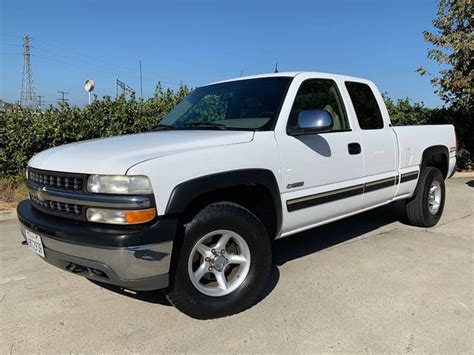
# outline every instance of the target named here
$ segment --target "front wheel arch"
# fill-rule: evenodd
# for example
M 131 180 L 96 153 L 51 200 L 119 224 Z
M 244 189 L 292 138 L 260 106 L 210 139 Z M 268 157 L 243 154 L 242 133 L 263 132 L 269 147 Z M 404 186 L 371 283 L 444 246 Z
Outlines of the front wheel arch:
M 273 172 L 267 169 L 242 169 L 212 174 L 199 177 L 181 183 L 174 188 L 170 197 L 164 214 L 180 215 L 184 223 L 198 211 L 211 203 L 225 200 L 237 203 L 248 209 L 261 220 L 271 238 L 274 238 L 280 234 L 282 223 L 282 204 L 278 184 Z M 257 198 L 258 204 L 250 197 Z

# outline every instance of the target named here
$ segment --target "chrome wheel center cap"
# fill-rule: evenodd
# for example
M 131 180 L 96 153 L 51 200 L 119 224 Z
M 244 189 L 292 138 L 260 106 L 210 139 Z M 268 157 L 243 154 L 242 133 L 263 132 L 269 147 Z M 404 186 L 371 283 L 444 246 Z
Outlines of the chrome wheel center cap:
M 228 259 L 221 255 L 217 255 L 219 256 L 214 257 L 211 263 L 214 268 L 220 272 L 222 272 L 227 264 L 228 264 Z

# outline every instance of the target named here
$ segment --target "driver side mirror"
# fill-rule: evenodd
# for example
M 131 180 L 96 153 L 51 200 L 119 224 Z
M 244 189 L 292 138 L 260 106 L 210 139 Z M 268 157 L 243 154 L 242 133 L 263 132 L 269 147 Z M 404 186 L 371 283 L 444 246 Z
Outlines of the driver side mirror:
M 297 126 L 289 129 L 288 132 L 289 135 L 301 135 L 319 133 L 327 132 L 332 130 L 333 126 L 333 120 L 331 114 L 327 111 L 323 109 L 314 109 L 300 112 L 298 116 L 297 122 Z

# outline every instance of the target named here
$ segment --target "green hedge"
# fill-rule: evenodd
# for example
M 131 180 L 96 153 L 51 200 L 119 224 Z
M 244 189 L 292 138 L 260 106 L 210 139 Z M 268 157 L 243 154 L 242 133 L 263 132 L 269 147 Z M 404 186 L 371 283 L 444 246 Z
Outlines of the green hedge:
M 66 103 L 57 108 L 51 107 L 42 111 L 12 106 L 0 113 L 0 178 L 21 178 L 28 161 L 33 155 L 45 149 L 63 144 L 89 139 L 146 131 L 154 126 L 180 101 L 191 91 L 185 85 L 175 91 L 158 86 L 153 97 L 146 100 L 137 100 L 133 94 L 129 99 L 123 95 L 115 99 L 108 97 L 96 101 L 82 109 L 78 107 L 70 107 Z
M 28 161 L 33 155 L 45 149 L 67 143 L 89 139 L 145 131 L 151 128 L 191 91 L 184 86 L 175 91 L 158 86 L 153 97 L 146 100 L 137 100 L 133 95 L 129 98 L 122 96 L 116 99 L 105 97 L 83 108 L 71 107 L 65 104 L 57 108 L 51 107 L 43 111 L 28 109 L 17 106 L 11 106 L 4 111 L 0 112 L 0 178 L 22 178 Z M 473 132 L 474 128 L 468 114 L 447 109 L 429 109 L 420 104 L 412 104 L 408 99 L 393 101 L 385 97 L 388 109 L 394 124 L 431 124 L 450 123 L 456 126 L 461 145 L 458 154 L 458 166 L 465 167 L 472 161 Z

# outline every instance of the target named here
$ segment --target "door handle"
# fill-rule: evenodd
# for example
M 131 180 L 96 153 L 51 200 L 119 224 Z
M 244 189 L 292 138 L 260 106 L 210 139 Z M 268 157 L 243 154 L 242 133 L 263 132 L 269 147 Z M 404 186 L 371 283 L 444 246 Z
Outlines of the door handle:
M 348 150 L 349 154 L 353 155 L 360 154 L 361 152 L 361 147 L 359 143 L 349 143 L 348 146 Z

